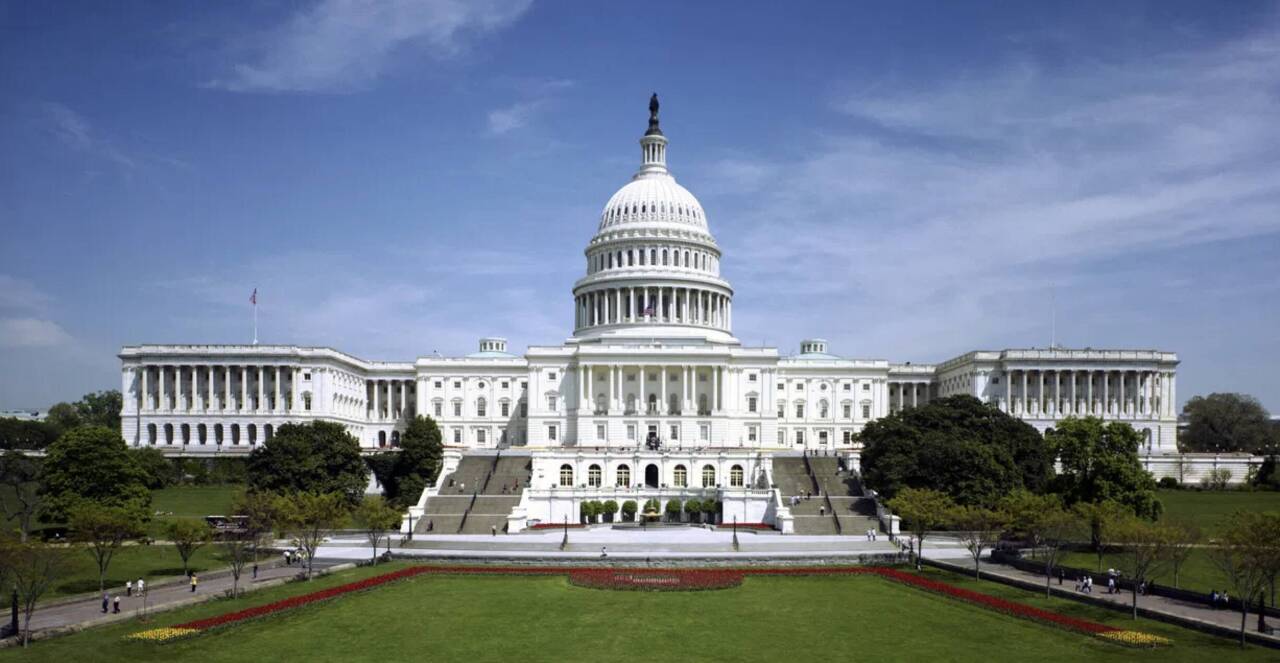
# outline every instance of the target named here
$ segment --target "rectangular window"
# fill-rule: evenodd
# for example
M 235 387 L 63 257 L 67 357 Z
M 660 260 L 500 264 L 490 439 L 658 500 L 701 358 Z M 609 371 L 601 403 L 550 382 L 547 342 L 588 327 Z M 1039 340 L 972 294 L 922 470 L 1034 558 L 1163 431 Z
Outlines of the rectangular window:
M 557 373 L 554 371 L 552 371 L 548 373 L 548 379 L 551 381 L 555 381 L 557 378 Z
M 442 381 L 435 381 L 434 384 L 434 388 L 439 389 L 443 388 L 442 387 Z
M 819 439 L 819 445 L 828 445 L 828 435 L 827 431 L 820 431 L 818 435 Z
M 434 416 L 439 419 L 442 415 L 442 403 L 436 402 L 434 405 Z
M 703 423 L 700 427 L 700 439 L 703 441 L 709 441 L 709 426 Z
M 626 381 L 631 382 L 635 382 L 636 380 L 636 374 L 627 374 L 626 377 Z
M 795 440 L 796 444 L 804 444 L 804 430 L 795 430 Z
M 753 426 L 748 426 L 748 441 L 753 443 L 757 442 L 758 436 L 758 431 L 757 427 Z
M 670 425 L 670 440 L 679 440 L 679 425 Z
M 548 408 L 553 411 L 555 411 L 557 407 L 557 400 L 556 396 L 552 395 L 548 397 Z
M 797 418 L 804 418 L 804 406 L 801 402 L 801 404 L 797 404 L 795 409 Z
M 852 417 L 852 409 L 850 404 L 844 404 L 842 410 L 843 408 L 843 417 L 847 419 Z
M 870 405 L 862 405 L 862 417 L 865 419 L 869 419 L 871 416 Z
M 847 445 L 851 443 L 851 439 L 852 435 L 851 431 L 847 430 L 842 431 L 842 443 Z
M 527 381 L 521 381 L 520 385 L 520 389 L 523 390 L 527 390 Z
M 633 442 L 636 438 L 636 424 L 627 424 L 627 439 Z
M 603 424 L 597 424 L 596 429 L 596 435 L 597 439 L 602 441 L 606 439 L 606 426 Z
M 477 443 L 483 445 L 486 440 L 486 431 L 482 429 L 476 431 L 476 437 Z
M 462 388 L 462 383 L 459 381 L 454 381 L 453 386 L 453 388 L 458 389 Z
M 785 429 L 779 429 L 777 433 L 777 442 L 780 447 L 785 444 Z
M 753 396 L 748 398 L 748 411 L 753 413 L 757 411 L 757 398 Z
M 843 386 L 843 390 L 846 391 L 850 391 L 852 386 L 850 383 L 845 383 Z
M 780 381 L 777 385 L 777 390 L 781 391 L 785 389 L 785 384 L 781 382 Z
M 748 378 L 749 382 L 757 382 L 757 374 L 753 373 L 749 373 L 751 374 L 748 374 Z
M 501 382 L 501 388 L 504 389 L 508 389 L 509 387 L 509 382 L 505 380 Z
M 303 380 L 306 381 L 310 381 L 311 379 L 311 373 L 309 372 L 304 372 L 303 375 Z
M 552 441 L 557 440 L 557 428 L 554 424 L 548 427 L 548 439 Z
M 461 436 L 462 432 L 461 429 L 455 428 L 453 431 L 453 440 L 455 444 L 461 444 Z
M 865 391 L 870 391 L 870 383 L 863 383 L 862 386 L 862 390 Z
M 505 402 L 500 404 L 500 416 L 504 417 L 504 418 L 509 416 L 509 403 Z
M 459 402 L 453 402 L 453 415 L 456 417 L 460 417 L 462 414 L 462 404 Z
M 777 418 L 781 419 L 785 417 L 785 412 L 783 404 L 779 404 L 777 414 Z

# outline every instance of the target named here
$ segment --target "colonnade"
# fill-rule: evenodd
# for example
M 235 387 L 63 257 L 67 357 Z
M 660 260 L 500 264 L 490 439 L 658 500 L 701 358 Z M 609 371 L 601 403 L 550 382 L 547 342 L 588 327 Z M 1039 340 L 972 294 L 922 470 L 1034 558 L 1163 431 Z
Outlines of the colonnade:
M 732 327 L 732 301 L 730 296 L 710 290 L 698 288 L 653 286 L 643 287 L 609 288 L 580 294 L 576 299 L 576 328 L 601 325 L 645 322 L 654 323 L 671 323 L 706 326 L 728 330 Z
M 888 383 L 889 395 L 889 403 L 890 413 L 910 407 L 916 407 L 928 403 L 931 399 L 931 384 L 927 382 L 897 382 L 892 380 Z
M 1000 409 L 1014 415 L 1047 417 L 1096 415 L 1105 417 L 1166 418 L 1175 416 L 1175 375 L 1172 371 L 1150 370 L 1028 370 L 1014 369 L 1007 372 Z
M 667 366 L 586 365 L 578 366 L 578 387 L 579 409 L 601 415 L 612 413 L 662 415 L 714 415 L 724 411 L 725 367 Z M 635 376 L 635 389 L 628 388 L 629 376 Z M 648 377 L 651 372 L 655 373 L 654 378 Z M 656 379 L 657 385 L 652 384 L 651 379 Z M 706 383 L 700 380 L 705 375 Z
M 405 417 L 411 417 L 416 411 L 416 399 L 413 393 L 415 387 L 413 378 L 376 380 L 366 380 L 367 418 L 373 421 L 398 420 Z
M 236 365 L 151 365 L 141 367 L 135 394 L 141 412 L 202 412 L 212 410 L 225 410 L 263 412 L 292 412 L 299 409 L 308 410 L 311 404 L 301 401 L 298 391 L 300 368 L 295 366 L 267 365 L 262 366 Z

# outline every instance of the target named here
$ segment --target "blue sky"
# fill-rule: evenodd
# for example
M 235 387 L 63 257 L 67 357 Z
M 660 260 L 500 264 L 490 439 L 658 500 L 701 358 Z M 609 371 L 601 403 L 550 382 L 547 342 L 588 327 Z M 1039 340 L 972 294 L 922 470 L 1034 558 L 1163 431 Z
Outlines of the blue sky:
M 725 256 L 723 270 L 736 288 L 735 330 L 742 341 L 794 351 L 802 337 L 822 336 L 839 355 L 928 362 L 970 350 L 1047 345 L 1054 298 L 1059 342 L 1073 347 L 1161 348 L 1180 353 L 1180 400 L 1209 391 L 1247 391 L 1280 412 L 1280 268 L 1280 20 L 1274 3 L 804 3 L 372 2 L 322 0 L 318 2 L 0 2 L 0 407 L 38 407 L 118 384 L 118 347 L 141 342 L 233 343 L 251 338 L 249 293 L 258 287 L 261 341 L 333 346 L 372 360 L 470 352 L 480 335 L 506 335 L 514 348 L 560 342 L 572 332 L 571 288 L 603 203 L 636 169 L 649 92 L 660 92 L 672 170 L 701 200 Z

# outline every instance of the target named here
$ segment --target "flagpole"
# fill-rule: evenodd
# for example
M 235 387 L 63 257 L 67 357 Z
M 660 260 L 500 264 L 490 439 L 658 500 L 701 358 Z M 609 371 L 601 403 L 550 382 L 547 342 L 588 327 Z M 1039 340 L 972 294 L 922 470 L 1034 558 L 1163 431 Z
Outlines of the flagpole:
M 256 292 L 256 288 L 255 288 L 252 300 L 253 307 L 253 339 L 252 344 L 256 346 L 258 343 L 258 324 L 257 313 Z

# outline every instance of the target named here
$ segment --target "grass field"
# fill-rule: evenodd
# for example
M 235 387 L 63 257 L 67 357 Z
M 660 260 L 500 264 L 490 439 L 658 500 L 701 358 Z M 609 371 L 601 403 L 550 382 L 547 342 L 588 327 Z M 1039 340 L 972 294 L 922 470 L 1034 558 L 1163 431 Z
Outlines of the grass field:
M 160 515 L 153 516 L 149 531 L 154 538 L 164 538 L 164 526 L 172 520 L 182 518 L 202 518 L 208 515 L 229 515 L 233 501 L 245 490 L 243 485 L 214 485 L 212 486 L 183 486 L 152 491 L 152 510 Z
M 126 581 L 144 578 L 150 583 L 169 577 L 182 575 L 182 561 L 174 547 L 165 545 L 146 546 L 132 545 L 121 548 L 112 559 L 106 575 L 107 588 L 114 590 L 121 589 Z M 42 600 L 46 601 L 70 595 L 98 591 L 98 571 L 96 562 L 87 551 L 81 550 L 73 554 L 73 571 L 54 584 Z M 190 567 L 197 572 L 226 567 L 217 546 L 210 544 L 196 551 L 190 562 Z
M 1169 650 L 1135 650 L 1003 615 L 873 577 L 748 577 L 741 587 L 721 591 L 660 593 L 603 591 L 570 586 L 564 577 L 421 577 L 166 645 L 123 642 L 120 637 L 133 631 L 210 616 L 394 569 L 388 565 L 260 592 L 235 602 L 223 600 L 166 614 L 146 626 L 133 623 L 103 627 L 35 644 L 33 649 L 0 651 L 0 659 L 18 657 L 28 661 L 205 661 L 280 660 L 337 661 L 420 658 L 449 661 L 565 661 L 588 660 L 806 661 L 893 660 L 984 661 L 998 660 L 1089 661 L 1149 660 L 1163 663 L 1220 659 L 1251 661 L 1274 660 L 1274 652 L 1254 647 L 1240 652 L 1232 642 L 1149 621 L 1132 622 L 1122 614 L 947 574 L 947 581 L 1041 607 L 1171 637 L 1176 643 Z

